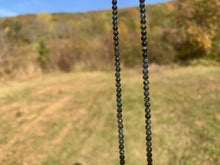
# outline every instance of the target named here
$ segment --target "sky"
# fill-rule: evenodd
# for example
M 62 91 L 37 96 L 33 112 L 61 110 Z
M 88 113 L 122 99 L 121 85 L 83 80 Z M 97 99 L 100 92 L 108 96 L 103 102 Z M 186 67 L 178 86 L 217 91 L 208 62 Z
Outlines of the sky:
M 14 16 L 22 14 L 28 14 L 37 13 L 41 11 L 52 13 L 57 12 L 83 12 L 96 10 L 111 9 L 112 3 L 111 5 L 112 0 L 0 0 L 0 17 L 10 16 Z M 121 8 L 136 6 L 139 4 L 139 0 L 118 0 L 118 6 Z M 146 4 L 152 4 L 160 2 L 165 2 L 169 0 L 146 0 Z

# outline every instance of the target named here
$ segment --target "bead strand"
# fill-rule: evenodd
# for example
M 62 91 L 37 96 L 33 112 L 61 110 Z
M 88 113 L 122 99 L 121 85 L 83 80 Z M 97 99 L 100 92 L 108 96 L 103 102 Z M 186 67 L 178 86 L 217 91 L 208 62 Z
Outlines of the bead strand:
M 139 6 L 140 8 L 141 28 L 141 32 L 142 38 L 141 36 L 142 43 L 143 61 L 143 75 L 144 83 L 143 81 L 144 87 L 144 93 L 145 99 L 144 97 L 145 105 L 145 117 L 146 141 L 146 154 L 148 165 L 152 165 L 152 144 L 151 139 L 152 141 L 151 134 L 152 134 L 151 129 L 151 117 L 150 100 L 149 95 L 150 95 L 149 91 L 149 87 L 148 64 L 149 61 L 148 56 L 147 49 L 148 51 L 147 44 L 147 34 L 146 27 L 147 29 L 146 22 L 146 17 L 145 0 L 139 0 L 140 4 Z
M 118 14 L 117 7 L 117 0 L 112 0 L 112 6 L 113 12 L 112 10 L 113 17 L 112 15 L 113 23 L 112 21 L 113 25 L 114 45 L 115 56 L 115 60 L 116 74 L 115 72 L 116 80 L 116 89 L 117 95 L 116 93 L 117 111 L 118 130 L 119 146 L 119 152 L 120 156 L 119 157 L 120 161 L 120 165 L 124 165 L 125 163 L 124 148 L 124 144 L 123 125 L 122 112 L 121 93 L 121 83 L 120 73 L 121 69 L 120 66 L 119 47 L 119 39 L 118 34 L 119 36 L 118 27 L 118 23 L 117 18 L 118 20 L 117 12 Z

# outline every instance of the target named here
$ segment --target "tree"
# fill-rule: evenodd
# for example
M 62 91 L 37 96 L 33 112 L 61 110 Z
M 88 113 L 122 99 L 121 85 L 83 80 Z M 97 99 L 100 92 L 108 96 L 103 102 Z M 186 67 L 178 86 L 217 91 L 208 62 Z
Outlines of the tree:
M 220 15 L 220 0 L 175 0 L 176 10 L 175 19 L 178 31 L 177 32 L 181 37 L 182 41 L 179 47 L 180 51 L 179 58 L 184 59 L 201 57 L 205 55 L 208 55 L 213 45 L 214 38 L 216 38 L 217 32 L 218 27 L 219 29 Z

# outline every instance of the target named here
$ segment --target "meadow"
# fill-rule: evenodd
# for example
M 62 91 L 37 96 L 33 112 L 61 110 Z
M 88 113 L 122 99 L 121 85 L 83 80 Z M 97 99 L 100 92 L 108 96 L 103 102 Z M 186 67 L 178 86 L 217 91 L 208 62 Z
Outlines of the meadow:
M 13 80 L 0 82 L 0 165 L 74 165 L 77 161 L 83 165 L 118 165 L 118 151 L 116 113 L 115 88 L 114 73 L 95 71 L 91 72 L 81 71 L 80 72 L 60 73 L 53 73 L 39 77 L 22 80 Z M 220 67 L 208 66 L 169 67 L 163 66 L 151 65 L 150 70 L 150 88 L 151 97 L 153 144 L 153 157 L 155 165 L 216 165 L 220 164 L 220 72 Z M 145 143 L 143 90 L 141 68 L 137 69 L 127 69 L 122 71 L 122 87 L 125 128 L 126 164 L 131 165 L 140 165 L 145 164 Z

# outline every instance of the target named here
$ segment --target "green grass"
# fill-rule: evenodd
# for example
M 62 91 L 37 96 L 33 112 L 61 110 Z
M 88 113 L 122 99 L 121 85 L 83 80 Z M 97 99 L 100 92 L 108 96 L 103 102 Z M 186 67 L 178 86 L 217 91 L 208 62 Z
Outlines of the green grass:
M 48 75 L 43 78 L 38 78 L 26 81 L 17 81 L 5 82 L 0 88 L 0 123 L 1 127 L 0 132 L 0 165 L 72 165 L 77 162 L 87 165 L 118 165 L 118 147 L 114 77 L 114 73 L 106 72 L 77 72 L 79 73 L 59 74 L 54 74 Z M 150 85 L 152 117 L 153 145 L 153 154 L 154 164 L 159 165 L 216 165 L 220 164 L 220 134 L 220 68 L 216 67 L 204 67 L 195 66 L 189 67 L 169 69 L 165 67 L 156 72 L 152 72 L 150 76 Z M 123 70 L 122 75 L 123 102 L 125 129 L 125 141 L 126 161 L 128 165 L 136 165 L 145 164 L 145 150 L 144 109 L 142 77 L 139 71 L 131 70 Z

